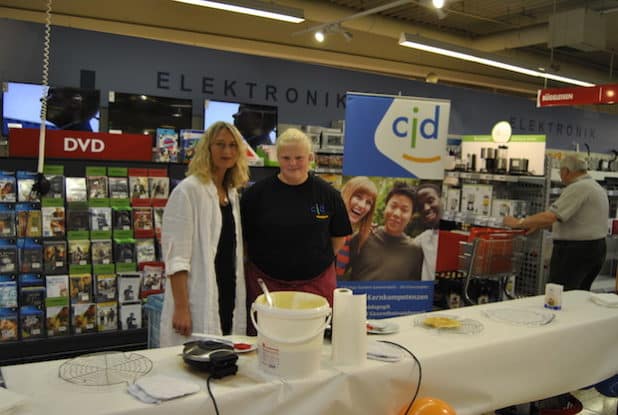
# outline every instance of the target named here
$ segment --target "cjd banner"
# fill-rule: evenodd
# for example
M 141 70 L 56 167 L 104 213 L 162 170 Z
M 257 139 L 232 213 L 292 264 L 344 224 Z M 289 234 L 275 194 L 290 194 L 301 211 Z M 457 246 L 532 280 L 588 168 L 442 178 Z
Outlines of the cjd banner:
M 343 174 L 353 176 L 361 175 L 391 177 L 406 177 L 442 180 L 444 173 L 444 166 L 450 109 L 450 101 L 424 98 L 365 94 L 348 92 L 346 104 L 344 160 Z
M 151 135 L 131 134 L 115 134 L 65 130 L 47 130 L 45 141 L 45 156 L 51 158 L 68 158 L 133 161 L 152 161 L 152 139 Z M 9 135 L 9 157 L 37 157 L 39 149 L 39 129 L 17 128 L 11 128 Z

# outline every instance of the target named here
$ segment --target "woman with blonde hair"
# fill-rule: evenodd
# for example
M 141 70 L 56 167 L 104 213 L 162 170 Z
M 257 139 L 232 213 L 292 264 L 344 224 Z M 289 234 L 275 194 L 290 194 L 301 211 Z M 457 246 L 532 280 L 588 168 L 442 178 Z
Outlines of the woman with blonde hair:
M 187 341 L 192 333 L 227 334 L 244 334 L 246 330 L 246 297 L 243 262 L 243 238 L 241 230 L 240 205 L 237 190 L 245 185 L 249 178 L 245 143 L 235 126 L 225 122 L 216 122 L 208 129 L 195 148 L 195 154 L 189 165 L 187 177 L 176 186 L 171 194 L 163 214 L 162 239 L 162 253 L 166 268 L 167 279 L 160 328 L 160 346 L 167 346 L 181 344 Z
M 336 287 L 336 277 L 334 263 L 335 255 L 341 247 L 345 236 L 349 235 L 352 231 L 341 195 L 335 188 L 309 171 L 313 157 L 310 139 L 299 129 L 288 129 L 277 139 L 277 158 L 281 168 L 277 175 L 259 181 L 244 192 L 242 199 L 242 215 L 249 262 L 246 267 L 247 302 L 249 306 L 261 292 L 257 282 L 261 277 L 272 290 L 303 291 L 324 296 L 332 305 L 333 291 Z M 248 334 L 255 333 L 250 324 Z
M 368 238 L 373 226 L 373 217 L 375 210 L 378 191 L 376 186 L 367 176 L 357 176 L 347 181 L 341 189 L 342 196 L 353 230 L 357 231 L 359 240 L 358 251 L 360 250 Z M 350 258 L 350 248 L 349 243 L 352 236 L 347 236 L 344 242 L 344 246 L 338 251 L 336 262 L 336 270 L 338 279 L 343 277 L 348 267 Z

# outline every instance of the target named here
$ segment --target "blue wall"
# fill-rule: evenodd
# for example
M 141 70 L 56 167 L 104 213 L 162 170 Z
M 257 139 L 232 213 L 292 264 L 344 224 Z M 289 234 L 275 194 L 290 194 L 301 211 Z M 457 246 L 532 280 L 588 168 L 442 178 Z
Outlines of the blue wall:
M 536 108 L 533 101 L 518 97 L 383 76 L 274 59 L 129 37 L 53 26 L 51 44 L 50 85 L 80 86 L 80 70 L 94 71 L 96 75 L 96 88 L 101 90 L 103 108 L 107 108 L 108 90 L 193 99 L 194 127 L 200 127 L 205 98 L 279 106 L 279 123 L 329 125 L 330 121 L 344 118 L 344 94 L 349 91 L 451 99 L 450 134 L 487 134 L 497 120 L 510 120 L 515 134 L 547 134 L 549 148 L 572 149 L 574 141 L 582 145 L 587 142 L 594 152 L 606 152 L 617 146 L 618 116 L 568 108 Z M 0 81 L 41 83 L 43 27 L 38 24 L 0 19 Z

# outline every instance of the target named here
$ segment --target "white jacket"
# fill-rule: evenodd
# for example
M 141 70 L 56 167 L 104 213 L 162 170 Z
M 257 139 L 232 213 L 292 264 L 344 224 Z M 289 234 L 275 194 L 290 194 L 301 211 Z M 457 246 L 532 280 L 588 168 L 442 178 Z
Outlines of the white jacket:
M 166 271 L 166 275 L 170 276 L 179 271 L 188 270 L 188 290 L 193 332 L 222 335 L 219 316 L 218 293 L 214 264 L 222 223 L 222 219 L 216 187 L 212 182 L 204 184 L 196 176 L 189 176 L 177 185 L 171 194 L 164 211 L 162 230 L 162 248 Z M 246 296 L 243 261 L 243 243 L 238 193 L 230 188 L 228 196 L 232 204 L 236 235 L 236 294 L 232 328 L 232 333 L 245 335 L 246 330 Z M 172 327 L 174 300 L 169 278 L 166 283 L 164 300 L 160 325 L 160 347 L 182 344 L 190 339 L 176 333 Z

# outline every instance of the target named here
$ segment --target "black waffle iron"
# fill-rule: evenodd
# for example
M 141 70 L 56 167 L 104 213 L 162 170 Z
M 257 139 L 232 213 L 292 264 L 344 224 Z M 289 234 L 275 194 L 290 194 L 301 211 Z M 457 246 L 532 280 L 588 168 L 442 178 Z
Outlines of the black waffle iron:
M 238 356 L 234 351 L 232 346 L 220 342 L 208 340 L 191 341 L 184 344 L 182 355 L 184 362 L 190 366 L 199 370 L 208 372 L 215 378 L 222 378 L 226 376 L 235 374 L 238 368 L 236 364 Z

